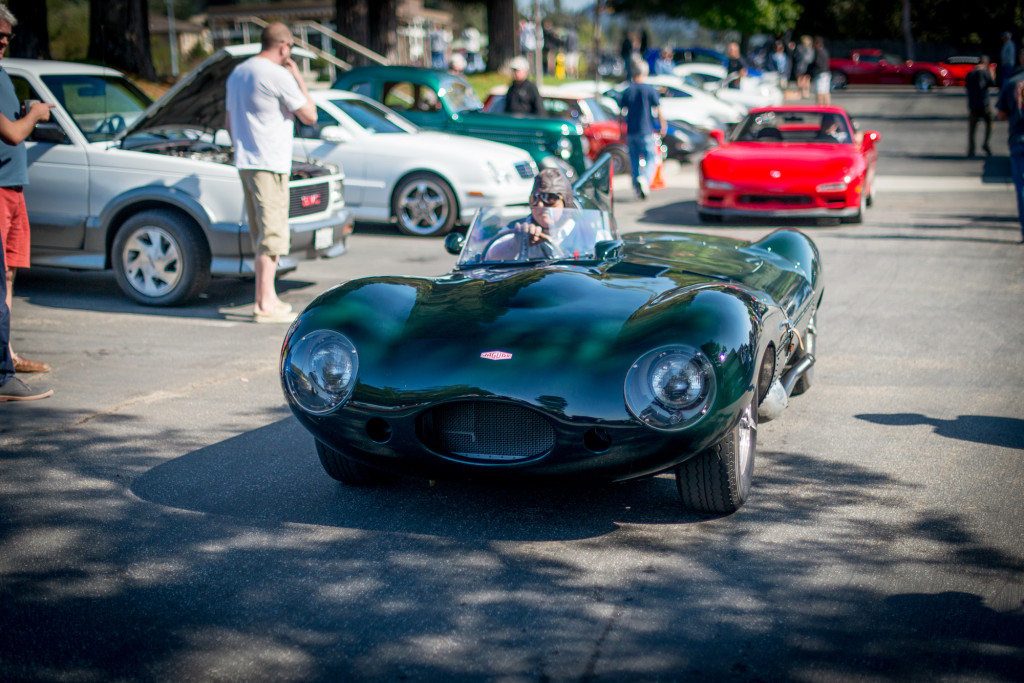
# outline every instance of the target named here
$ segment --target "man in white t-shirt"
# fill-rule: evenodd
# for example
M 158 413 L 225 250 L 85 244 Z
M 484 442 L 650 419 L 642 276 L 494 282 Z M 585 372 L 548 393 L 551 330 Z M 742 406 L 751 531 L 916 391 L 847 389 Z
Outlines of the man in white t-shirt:
M 234 144 L 236 165 L 243 183 L 248 221 L 254 249 L 255 295 L 254 322 L 290 322 L 294 317 L 290 305 L 278 299 L 274 281 L 279 257 L 290 253 L 290 235 L 288 219 L 289 183 L 295 117 L 307 125 L 315 124 L 317 117 L 316 107 L 304 83 L 297 65 L 291 58 L 292 34 L 284 24 L 272 23 L 262 33 L 261 52 L 237 66 L 228 78 L 226 90 L 227 127 Z

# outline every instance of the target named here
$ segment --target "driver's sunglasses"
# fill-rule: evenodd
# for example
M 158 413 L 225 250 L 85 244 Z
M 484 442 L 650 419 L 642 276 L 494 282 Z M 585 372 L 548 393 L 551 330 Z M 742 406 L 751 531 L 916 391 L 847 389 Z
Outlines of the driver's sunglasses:
M 546 206 L 551 207 L 563 200 L 562 194 L 551 192 L 536 192 L 531 195 L 531 203 L 538 204 L 542 204 Z
M 9 32 L 0 32 L 0 40 L 12 41 L 15 36 L 14 32 L 7 33 Z

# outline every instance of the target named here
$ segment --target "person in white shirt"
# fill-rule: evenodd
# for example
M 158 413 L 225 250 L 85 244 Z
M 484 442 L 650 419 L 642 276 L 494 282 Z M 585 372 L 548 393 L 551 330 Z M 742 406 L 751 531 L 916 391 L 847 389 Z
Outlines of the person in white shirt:
M 262 35 L 261 52 L 238 65 L 228 78 L 226 89 L 227 128 L 233 140 L 236 164 L 243 184 L 248 222 L 254 250 L 255 294 L 254 322 L 288 322 L 294 318 L 290 305 L 278 299 L 274 281 L 279 257 L 290 253 L 290 235 L 288 219 L 289 193 L 288 183 L 291 171 L 294 118 L 312 126 L 317 120 L 316 107 L 304 83 L 297 65 L 290 56 L 294 40 L 290 31 L 283 23 L 273 23 L 266 27 Z

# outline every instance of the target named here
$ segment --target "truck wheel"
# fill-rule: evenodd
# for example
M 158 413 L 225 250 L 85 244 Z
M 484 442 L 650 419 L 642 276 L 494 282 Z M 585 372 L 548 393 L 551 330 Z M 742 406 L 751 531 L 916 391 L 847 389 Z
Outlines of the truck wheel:
M 125 293 L 135 300 L 146 305 L 165 306 L 177 305 L 189 301 L 205 290 L 209 283 L 211 256 L 206 240 L 195 225 L 180 214 L 167 210 L 147 210 L 132 216 L 118 230 L 112 246 L 111 260 L 118 284 Z
M 751 488 L 756 446 L 757 422 L 757 392 L 754 391 L 750 402 L 743 411 L 736 425 L 718 443 L 677 466 L 675 471 L 677 487 L 684 506 L 691 511 L 706 513 L 730 514 L 737 511 L 747 499 Z
M 425 171 L 412 174 L 400 181 L 393 195 L 392 204 L 392 212 L 402 233 L 415 236 L 441 236 L 450 232 L 456 221 L 458 211 L 455 196 L 448 184 L 437 175 Z

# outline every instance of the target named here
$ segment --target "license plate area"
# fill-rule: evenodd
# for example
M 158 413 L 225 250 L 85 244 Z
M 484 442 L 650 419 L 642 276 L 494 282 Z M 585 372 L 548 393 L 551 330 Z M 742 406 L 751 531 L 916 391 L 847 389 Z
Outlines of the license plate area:
M 314 249 L 319 250 L 329 249 L 333 244 L 334 240 L 333 235 L 333 228 L 328 227 L 326 228 L 317 229 L 314 233 Z

